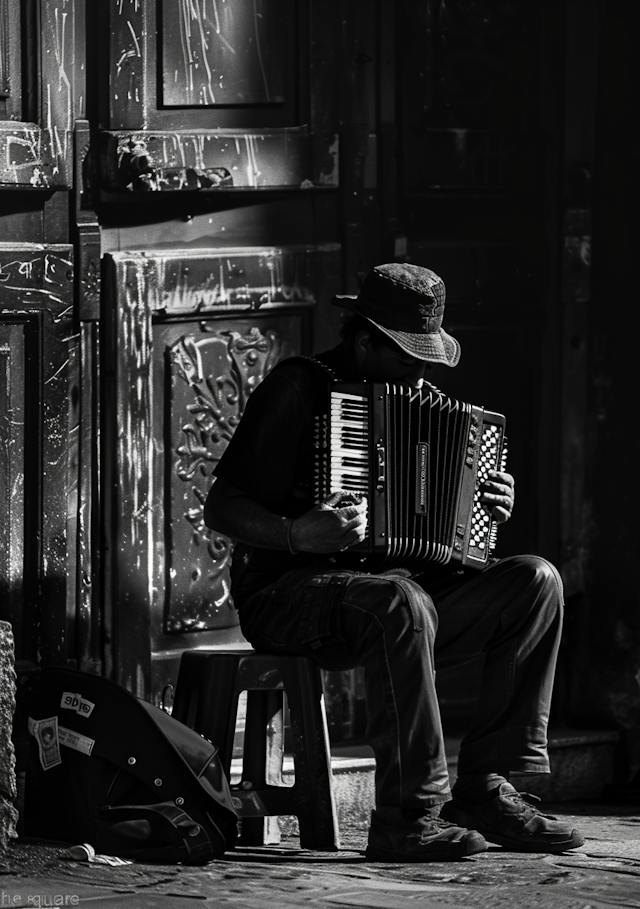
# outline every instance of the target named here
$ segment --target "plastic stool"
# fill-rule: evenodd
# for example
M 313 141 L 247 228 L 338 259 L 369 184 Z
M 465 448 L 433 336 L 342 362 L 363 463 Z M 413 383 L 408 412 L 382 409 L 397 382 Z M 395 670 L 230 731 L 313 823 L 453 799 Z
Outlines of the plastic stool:
M 229 651 L 184 651 L 181 660 L 172 715 L 217 745 L 225 772 L 230 775 L 239 694 L 247 690 L 247 708 L 243 754 L 243 768 L 240 788 L 233 788 L 234 804 L 242 821 L 240 843 L 244 845 L 264 845 L 265 841 L 278 842 L 279 836 L 267 819 L 280 815 L 295 815 L 299 822 L 301 848 L 335 851 L 339 846 L 336 812 L 333 792 L 328 733 L 320 671 L 312 661 L 304 657 L 262 654 L 247 650 Z M 293 786 L 283 785 L 284 724 L 283 691 L 286 691 L 290 715 L 295 781 Z

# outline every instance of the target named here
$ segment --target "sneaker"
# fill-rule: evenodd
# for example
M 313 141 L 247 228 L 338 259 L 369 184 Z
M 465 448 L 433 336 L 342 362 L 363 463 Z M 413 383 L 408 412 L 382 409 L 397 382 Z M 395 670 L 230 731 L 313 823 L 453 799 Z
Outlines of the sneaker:
M 464 829 L 431 814 L 419 815 L 415 818 L 405 815 L 397 822 L 386 823 L 373 811 L 366 852 L 366 858 L 372 861 L 383 862 L 426 862 L 455 860 L 484 851 L 489 847 L 482 835 L 476 831 Z
M 562 821 L 550 815 L 543 814 L 534 806 L 540 799 L 527 793 L 520 793 L 506 781 L 496 788 L 488 801 L 478 803 L 465 801 L 453 795 L 453 799 L 442 806 L 441 815 L 451 823 L 463 825 L 480 832 L 488 841 L 502 846 L 513 851 L 546 853 L 558 853 L 581 846 L 586 842 L 579 832 Z

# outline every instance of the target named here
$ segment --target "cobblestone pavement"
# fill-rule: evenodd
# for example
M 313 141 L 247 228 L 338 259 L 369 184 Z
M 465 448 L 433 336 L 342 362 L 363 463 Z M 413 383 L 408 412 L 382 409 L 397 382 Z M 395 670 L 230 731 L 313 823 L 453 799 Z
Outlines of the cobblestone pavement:
M 604 806 L 594 803 L 544 807 L 557 815 L 573 819 L 588 839 L 584 847 L 559 856 L 516 854 L 494 847 L 489 852 L 456 862 L 403 865 L 372 864 L 365 860 L 366 829 L 342 830 L 343 849 L 335 854 L 299 850 L 297 839 L 289 837 L 278 847 L 241 848 L 202 868 L 140 864 L 115 867 L 62 860 L 60 846 L 18 842 L 10 848 L 0 879 L 0 906 L 81 906 L 170 909 L 201 905 L 242 909 L 271 909 L 363 907 L 374 909 L 485 909 L 603 909 L 616 906 L 640 909 L 640 805 L 625 807 Z

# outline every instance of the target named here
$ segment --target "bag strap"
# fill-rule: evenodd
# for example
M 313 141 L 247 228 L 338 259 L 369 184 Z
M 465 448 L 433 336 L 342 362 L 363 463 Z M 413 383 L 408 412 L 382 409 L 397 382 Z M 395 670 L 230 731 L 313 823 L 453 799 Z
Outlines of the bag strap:
M 217 857 L 204 827 L 196 822 L 182 809 L 169 802 L 151 805 L 129 805 L 100 808 L 98 812 L 96 848 L 101 852 L 139 860 L 164 863 L 182 862 L 189 865 L 205 864 Z

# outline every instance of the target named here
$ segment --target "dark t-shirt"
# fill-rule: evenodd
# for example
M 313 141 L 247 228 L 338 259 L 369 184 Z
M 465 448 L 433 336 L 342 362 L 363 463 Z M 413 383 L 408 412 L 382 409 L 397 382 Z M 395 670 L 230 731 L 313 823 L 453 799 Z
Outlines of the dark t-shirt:
M 251 394 L 241 420 L 228 446 L 214 471 L 215 475 L 226 480 L 274 514 L 295 518 L 314 507 L 313 470 L 313 417 L 321 408 L 332 374 L 342 379 L 353 378 L 348 348 L 342 344 L 314 357 L 330 369 L 326 372 L 317 365 L 296 359 L 278 364 Z M 238 587 L 241 577 L 252 590 L 264 586 L 292 568 L 301 568 L 318 558 L 308 553 L 291 554 L 287 551 L 258 549 L 239 543 L 234 550 L 232 581 L 236 601 L 244 597 Z M 336 565 L 355 567 L 359 560 L 350 554 L 336 554 Z

